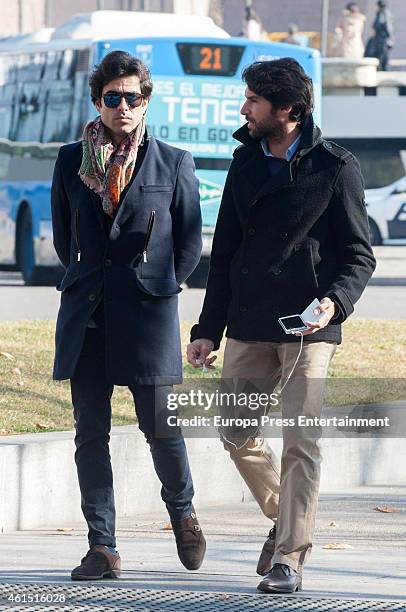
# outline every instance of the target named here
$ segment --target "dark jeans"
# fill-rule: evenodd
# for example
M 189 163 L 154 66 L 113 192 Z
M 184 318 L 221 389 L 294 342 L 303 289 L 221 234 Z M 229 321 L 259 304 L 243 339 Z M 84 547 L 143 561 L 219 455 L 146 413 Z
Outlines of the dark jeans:
M 75 457 L 80 485 L 82 510 L 88 525 L 89 545 L 102 544 L 115 547 L 115 511 L 112 469 L 109 448 L 111 421 L 111 398 L 114 386 L 106 378 L 104 352 L 104 336 L 102 327 L 87 330 L 84 345 L 71 384 L 71 390 L 76 432 L 75 441 L 76 448 Z M 156 387 L 135 385 L 129 387 L 134 399 L 139 426 L 149 445 L 153 460 L 155 470 L 162 484 L 161 495 L 172 521 L 190 515 L 194 492 L 185 443 L 181 431 L 174 428 L 168 436 L 163 437 L 154 434 L 166 421 L 166 397 L 173 389 L 169 386 Z

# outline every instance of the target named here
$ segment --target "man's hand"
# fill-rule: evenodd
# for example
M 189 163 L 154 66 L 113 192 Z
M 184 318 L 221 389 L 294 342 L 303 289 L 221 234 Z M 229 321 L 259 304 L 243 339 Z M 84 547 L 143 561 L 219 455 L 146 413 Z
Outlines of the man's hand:
M 324 297 L 320 302 L 320 306 L 315 309 L 314 312 L 317 315 L 323 313 L 321 318 L 317 323 L 305 322 L 310 329 L 296 334 L 295 335 L 299 336 L 303 335 L 304 336 L 316 333 L 320 329 L 326 327 L 334 315 L 335 315 L 336 309 L 335 303 L 328 297 Z
M 200 368 L 204 366 L 210 369 L 214 369 L 213 363 L 217 357 L 216 355 L 209 358 L 208 357 L 214 347 L 214 342 L 208 339 L 202 338 L 201 339 L 197 339 L 190 343 L 187 347 L 187 360 L 192 366 L 196 368 Z

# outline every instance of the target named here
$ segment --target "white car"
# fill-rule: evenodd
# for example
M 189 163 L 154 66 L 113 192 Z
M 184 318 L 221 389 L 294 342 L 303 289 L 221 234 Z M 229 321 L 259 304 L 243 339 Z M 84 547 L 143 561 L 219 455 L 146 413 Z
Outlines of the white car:
M 406 245 L 406 176 L 385 187 L 365 190 L 365 197 L 371 233 L 371 240 L 373 245 L 391 244 Z

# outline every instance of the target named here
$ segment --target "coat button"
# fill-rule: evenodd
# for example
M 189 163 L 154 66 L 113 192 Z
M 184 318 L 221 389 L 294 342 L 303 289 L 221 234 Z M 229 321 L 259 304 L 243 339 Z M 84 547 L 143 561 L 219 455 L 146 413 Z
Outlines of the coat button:
M 112 260 L 110 259 L 105 259 L 105 266 L 107 266 L 108 267 L 112 265 Z
M 90 294 L 88 299 L 92 302 L 96 300 L 96 295 L 94 294 Z
M 287 234 L 286 232 L 282 232 L 280 235 L 280 238 L 285 239 L 286 239 L 288 235 Z
M 247 312 L 248 308 L 246 306 L 242 305 L 241 305 L 239 309 L 241 313 L 242 312 Z
M 254 227 L 253 229 L 252 227 L 248 229 L 248 235 L 252 236 L 255 235 L 256 231 Z
M 245 275 L 249 274 L 248 273 L 248 269 L 247 267 L 243 267 L 241 270 L 241 273 Z

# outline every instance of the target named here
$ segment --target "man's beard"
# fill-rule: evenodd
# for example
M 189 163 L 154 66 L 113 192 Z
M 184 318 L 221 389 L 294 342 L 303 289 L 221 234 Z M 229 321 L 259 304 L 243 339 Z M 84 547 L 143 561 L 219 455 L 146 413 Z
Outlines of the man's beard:
M 264 138 L 268 138 L 275 142 L 280 142 L 284 140 L 288 133 L 284 124 L 276 121 L 272 124 L 263 122 L 256 124 L 249 128 L 249 134 L 253 139 L 258 140 Z

